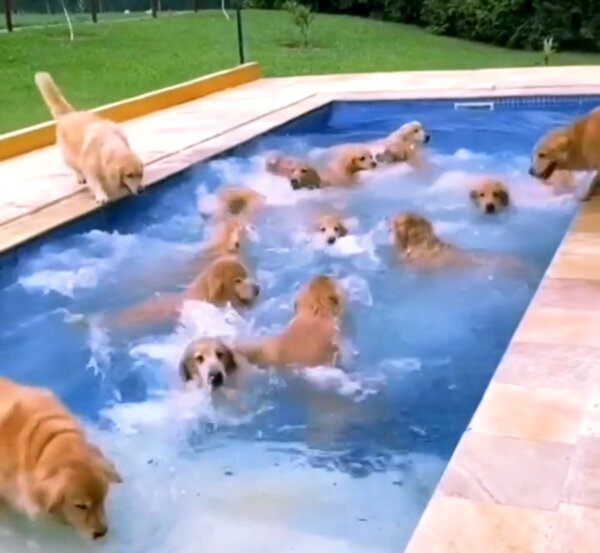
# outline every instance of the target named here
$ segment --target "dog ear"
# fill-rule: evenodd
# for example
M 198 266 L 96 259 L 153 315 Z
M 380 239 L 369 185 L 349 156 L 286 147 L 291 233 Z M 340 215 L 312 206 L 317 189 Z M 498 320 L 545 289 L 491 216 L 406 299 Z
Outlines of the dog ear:
M 474 202 L 477 200 L 479 193 L 477 190 L 474 189 L 470 191 L 469 195 L 470 199 Z
M 306 174 L 308 186 L 312 189 L 321 187 L 321 179 L 319 174 L 314 168 L 308 169 Z
M 501 203 L 504 207 L 508 206 L 509 202 L 509 195 L 507 191 L 505 190 L 499 190 L 498 192 L 498 196 Z
M 225 285 L 223 279 L 211 273 L 207 275 L 206 282 L 207 301 L 212 302 L 220 303 L 223 301 L 225 292 Z
M 50 473 L 45 479 L 40 482 L 39 487 L 36 494 L 40 505 L 45 513 L 49 514 L 55 512 L 64 499 L 64 488 L 69 476 L 67 469 L 63 469 Z
M 348 232 L 348 230 L 343 222 L 341 222 L 338 224 L 339 230 L 339 236 L 342 237 L 347 236 Z
M 107 459 L 99 448 L 89 443 L 88 446 L 94 456 L 97 465 L 110 483 L 122 483 L 123 480 L 115 465 L 109 460 Z

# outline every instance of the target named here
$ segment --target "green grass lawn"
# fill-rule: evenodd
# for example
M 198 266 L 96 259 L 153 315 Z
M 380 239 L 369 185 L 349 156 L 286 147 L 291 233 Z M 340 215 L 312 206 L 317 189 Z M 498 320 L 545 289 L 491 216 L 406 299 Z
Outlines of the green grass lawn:
M 76 40 L 70 43 L 66 27 L 61 25 L 24 29 L 16 33 L 0 33 L 0 133 L 47 120 L 48 115 L 33 83 L 33 73 L 42 70 L 51 72 L 74 104 L 81 107 L 92 107 L 186 80 L 204 74 L 233 66 L 238 63 L 235 20 L 226 21 L 218 10 L 153 19 L 76 24 Z M 261 62 L 267 76 L 357 72 L 472 68 L 539 65 L 541 61 L 541 53 L 514 51 L 433 35 L 415 27 L 342 16 L 317 15 L 312 30 L 313 44 L 308 48 L 293 47 L 298 37 L 287 13 L 270 11 L 244 11 L 247 59 Z M 565 53 L 553 57 L 553 64 L 599 64 L 600 55 Z

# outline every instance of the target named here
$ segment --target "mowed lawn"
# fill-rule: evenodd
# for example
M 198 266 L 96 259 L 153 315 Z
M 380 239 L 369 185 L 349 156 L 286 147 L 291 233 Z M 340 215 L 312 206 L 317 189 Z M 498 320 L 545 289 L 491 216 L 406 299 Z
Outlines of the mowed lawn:
M 103 21 L 98 24 L 76 23 L 76 41 L 69 42 L 67 28 L 61 25 L 41 28 L 25 28 L 18 32 L 0 34 L 0 133 L 47 120 L 48 116 L 33 83 L 33 73 L 42 70 L 51 72 L 70 100 L 79 107 L 91 107 L 124 98 L 238 64 L 235 19 L 228 21 L 217 11 L 204 12 L 128 21 Z M 312 28 L 312 45 L 307 48 L 295 47 L 298 37 L 287 13 L 282 11 L 244 11 L 244 24 L 247 59 L 261 62 L 267 76 L 300 75 L 331 73 L 472 68 L 540 65 L 542 53 L 514 51 L 433 35 L 414 27 L 359 18 L 318 14 Z M 552 60 L 552 64 L 599 64 L 600 56 L 560 52 Z

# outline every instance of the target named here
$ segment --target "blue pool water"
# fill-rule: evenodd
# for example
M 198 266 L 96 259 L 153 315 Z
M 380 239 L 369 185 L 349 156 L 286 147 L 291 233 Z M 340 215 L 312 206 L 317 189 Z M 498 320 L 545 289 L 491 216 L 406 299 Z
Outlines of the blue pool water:
M 110 496 L 111 535 L 103 544 L 88 545 L 67 530 L 50 524 L 33 525 L 17 516 L 0 521 L 0 551 L 168 553 L 239 551 L 245 553 L 387 553 L 402 551 L 576 209 L 573 199 L 554 196 L 527 175 L 529 151 L 543 132 L 595 107 L 595 99 L 542 99 L 496 102 L 494 110 L 455 110 L 453 102 L 335 103 L 210 162 L 186 171 L 141 197 L 123 202 L 3 257 L 0 278 L 0 369 L 3 375 L 53 389 L 86 423 L 93 437 L 115 461 L 126 479 Z M 188 340 L 199 335 L 249 336 L 278 330 L 291 318 L 294 295 L 301 284 L 322 271 L 339 277 L 351 298 L 344 371 L 334 368 L 283 375 L 272 373 L 250 382 L 242 409 L 215 408 L 202 394 L 181 394 L 176 373 L 179 357 Z M 181 290 L 189 279 L 184 269 L 210 231 L 199 212 L 219 185 L 245 184 L 267 195 L 269 206 L 256 222 L 257 241 L 250 243 L 247 255 L 262 287 L 260 303 L 244 314 L 197 305 L 185 309 L 180 326 L 119 335 L 105 328 L 94 315 L 132 305 L 157 292 Z M 432 135 L 429 154 L 435 168 L 425 175 L 398 168 L 375 172 L 358 191 L 292 192 L 284 181 L 263 172 L 260 154 L 273 149 L 318 158 L 324 148 L 340 143 L 377 139 L 414 118 L 421 121 Z M 384 218 L 409 209 L 430 217 L 441 236 L 465 248 L 512 254 L 523 260 L 528 269 L 517 275 L 500 275 L 487 268 L 450 274 L 421 275 L 402 267 L 392 254 Z M 515 206 L 500 217 L 487 218 L 474 212 L 466 196 L 470 176 L 490 172 L 504 178 L 511 190 Z M 332 252 L 321 251 L 310 239 L 312 219 L 327 206 L 354 219 L 353 237 Z M 71 314 L 91 315 L 90 327 L 73 324 Z

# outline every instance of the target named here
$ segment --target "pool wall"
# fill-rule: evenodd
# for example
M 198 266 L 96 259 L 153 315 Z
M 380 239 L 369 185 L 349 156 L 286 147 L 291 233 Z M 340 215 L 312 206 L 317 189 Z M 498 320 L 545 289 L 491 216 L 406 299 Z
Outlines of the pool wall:
M 410 553 L 540 552 L 595 551 L 599 540 L 600 508 L 600 332 L 600 199 L 596 198 L 582 206 L 520 324 L 470 424 L 466 430 L 406 550 Z M 332 100 L 391 100 L 417 98 L 488 98 L 600 94 L 600 67 L 583 67 L 359 75 L 265 80 L 128 123 L 126 128 L 148 164 L 150 182 L 158 182 L 202 160 L 213 157 L 310 111 L 327 105 Z M 95 217 L 113 217 L 133 202 L 152 201 L 152 197 L 127 200 L 98 212 L 87 192 L 73 187 L 53 147 L 0 163 L 0 182 L 11 182 L 11 190 L 4 186 L 0 204 L 16 204 L 0 211 L 0 251 L 6 252 L 56 227 L 96 211 Z M 1 259 L 4 266 L 14 263 L 19 249 Z M 29 190 L 25 203 L 19 192 Z

